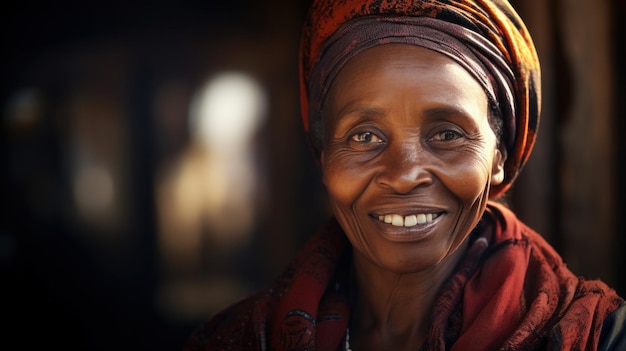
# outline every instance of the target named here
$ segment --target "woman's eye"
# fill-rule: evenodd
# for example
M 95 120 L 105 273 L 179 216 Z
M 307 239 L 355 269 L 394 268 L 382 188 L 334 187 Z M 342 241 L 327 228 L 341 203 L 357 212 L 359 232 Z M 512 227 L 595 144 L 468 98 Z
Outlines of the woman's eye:
M 352 140 L 361 143 L 378 143 L 382 142 L 382 139 L 381 139 L 375 134 L 371 132 L 363 132 L 355 134 L 351 138 Z
M 451 141 L 461 137 L 461 134 L 455 131 L 449 130 L 444 130 L 446 131 L 439 132 L 434 135 L 433 139 L 437 141 Z

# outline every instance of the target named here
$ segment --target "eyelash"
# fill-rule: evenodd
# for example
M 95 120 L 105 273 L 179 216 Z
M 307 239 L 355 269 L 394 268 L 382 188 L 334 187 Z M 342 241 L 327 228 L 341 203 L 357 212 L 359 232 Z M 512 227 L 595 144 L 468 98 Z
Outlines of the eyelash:
M 434 134 L 432 138 L 433 140 L 443 142 L 447 142 L 455 140 L 463 136 L 462 135 L 462 134 L 456 131 L 452 130 L 444 130 Z M 445 136 L 442 138 L 436 138 L 439 136 Z M 446 138 L 450 136 L 452 137 L 450 138 Z
M 370 131 L 361 131 L 363 132 L 358 132 L 351 135 L 349 141 L 363 145 L 368 145 L 373 146 L 378 145 L 384 143 L 384 140 L 377 133 Z M 455 130 L 447 129 L 436 132 L 430 139 L 432 141 L 438 143 L 448 143 L 456 141 L 464 136 L 462 133 Z
M 383 141 L 376 133 L 369 131 L 365 131 L 363 132 L 359 132 L 352 135 L 350 139 L 355 142 L 363 144 L 376 143 L 382 143 Z M 360 138 L 361 137 L 369 138 L 369 140 L 359 140 Z M 376 141 L 372 141 L 372 137 L 373 138 L 379 139 Z

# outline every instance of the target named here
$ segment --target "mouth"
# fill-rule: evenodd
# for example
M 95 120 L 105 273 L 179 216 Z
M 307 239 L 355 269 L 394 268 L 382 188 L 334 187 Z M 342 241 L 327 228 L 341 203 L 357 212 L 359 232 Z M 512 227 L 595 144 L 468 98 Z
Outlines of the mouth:
M 417 225 L 421 225 L 428 224 L 432 222 L 442 214 L 440 213 L 417 213 L 404 216 L 399 214 L 391 214 L 381 215 L 375 216 L 379 221 L 393 226 L 400 227 L 413 227 Z

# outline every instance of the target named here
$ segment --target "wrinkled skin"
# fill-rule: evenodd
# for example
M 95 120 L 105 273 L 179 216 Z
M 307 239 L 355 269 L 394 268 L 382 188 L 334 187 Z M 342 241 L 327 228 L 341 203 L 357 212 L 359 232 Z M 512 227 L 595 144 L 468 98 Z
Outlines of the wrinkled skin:
M 328 191 L 333 210 L 352 245 L 359 294 L 355 315 L 358 322 L 350 329 L 355 345 L 402 348 L 420 346 L 427 327 L 422 322 L 440 286 L 450 274 L 462 255 L 469 235 L 484 211 L 491 185 L 502 183 L 504 158 L 497 146 L 497 139 L 489 124 L 487 97 L 480 85 L 460 65 L 443 55 L 420 47 L 398 44 L 389 44 L 368 49 L 348 62 L 333 83 L 323 109 L 325 132 L 322 160 L 323 181 Z M 393 214 L 404 216 L 423 214 L 433 216 L 432 221 L 407 227 L 384 223 L 379 217 Z

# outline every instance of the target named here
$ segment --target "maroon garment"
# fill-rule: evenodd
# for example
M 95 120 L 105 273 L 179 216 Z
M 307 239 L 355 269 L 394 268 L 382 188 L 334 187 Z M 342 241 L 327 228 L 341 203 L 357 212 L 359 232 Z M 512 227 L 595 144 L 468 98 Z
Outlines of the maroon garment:
M 540 236 L 517 219 L 513 213 L 501 205 L 490 203 L 481 222 L 471 237 L 472 242 L 460 264 L 441 290 L 433 308 L 430 330 L 422 350 L 596 350 L 603 320 L 624 301 L 615 292 L 600 281 L 587 281 L 572 274 L 555 251 Z M 350 247 L 341 229 L 335 221 L 331 221 L 308 242 L 306 246 L 277 281 L 266 289 L 220 312 L 194 333 L 186 347 L 186 351 L 201 350 L 343 350 L 350 307 L 348 296 L 350 258 Z

